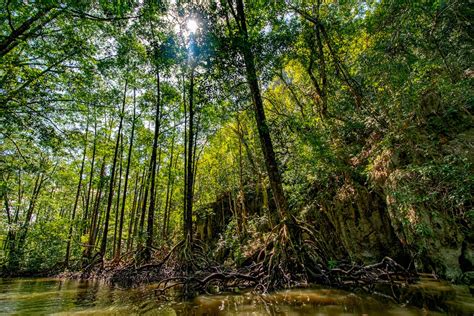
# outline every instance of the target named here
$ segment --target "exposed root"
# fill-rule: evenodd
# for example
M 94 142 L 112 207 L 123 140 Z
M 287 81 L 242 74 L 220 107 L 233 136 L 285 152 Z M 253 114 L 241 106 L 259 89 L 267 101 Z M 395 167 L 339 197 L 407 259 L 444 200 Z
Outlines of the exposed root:
M 169 290 L 179 288 L 182 294 L 186 296 L 191 296 L 201 293 L 210 293 L 218 291 L 231 291 L 236 288 L 251 288 L 259 292 L 266 292 L 282 288 L 299 287 L 317 283 L 339 288 L 358 289 L 388 297 L 398 302 L 401 286 L 414 281 L 416 277 L 389 257 L 385 257 L 381 262 L 370 265 L 342 264 L 335 268 L 329 268 L 326 264 L 329 258 L 325 257 L 324 251 L 317 247 L 318 241 L 314 232 L 309 228 L 295 221 L 279 223 L 272 231 L 253 262 L 247 266 L 238 268 L 227 268 L 212 262 L 199 245 L 192 248 L 184 246 L 180 251 L 181 273 L 162 280 L 157 284 L 157 293 L 163 295 Z
M 264 256 L 262 264 L 265 274 L 259 287 L 266 291 L 282 288 L 305 285 L 309 282 L 305 269 L 303 254 L 299 237 L 299 228 L 291 223 L 284 222 L 276 226 L 276 232 L 271 240 L 268 241 L 263 250 Z
M 399 302 L 400 288 L 408 284 L 415 282 L 419 277 L 406 269 L 389 257 L 385 257 L 378 263 L 364 266 L 360 265 L 342 265 L 327 272 L 332 285 L 341 288 L 356 289 L 361 288 L 371 293 L 375 293 L 384 296 L 388 296 Z
M 265 293 L 276 289 L 307 286 L 311 284 L 319 284 L 353 290 L 360 289 L 398 301 L 401 287 L 416 280 L 416 275 L 412 274 L 388 256 L 376 264 L 362 265 L 344 263 L 331 269 L 327 263 L 332 256 L 322 236 L 303 223 L 292 218 L 278 224 L 268 235 L 260 250 L 249 256 L 243 266 L 228 266 L 213 260 L 213 256 L 207 246 L 197 241 L 191 243 L 185 240 L 178 243 L 161 258 L 157 252 L 154 261 L 143 263 L 139 260 L 139 254 L 127 262 L 123 260 L 104 262 L 99 255 L 95 255 L 83 271 L 82 278 L 96 278 L 124 286 L 131 286 L 144 283 L 156 282 L 156 294 L 162 296 L 174 291 L 186 297 L 191 297 L 201 293 L 213 293 L 246 288 Z
M 156 291 L 158 295 L 166 295 L 170 289 L 180 288 L 182 296 L 191 297 L 201 293 L 212 293 L 222 291 L 229 291 L 233 289 L 252 288 L 256 287 L 261 279 L 261 275 L 255 274 L 255 270 L 242 268 L 237 270 L 223 269 L 218 266 L 214 267 L 209 267 L 207 271 L 201 271 L 191 275 L 178 276 L 167 278 L 158 283 Z

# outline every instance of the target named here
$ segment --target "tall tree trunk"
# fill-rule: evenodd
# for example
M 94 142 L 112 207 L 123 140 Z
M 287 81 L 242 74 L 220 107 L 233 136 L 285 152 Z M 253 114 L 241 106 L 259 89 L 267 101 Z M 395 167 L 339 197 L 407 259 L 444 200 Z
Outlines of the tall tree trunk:
M 136 209 L 137 201 L 139 194 L 139 183 L 140 177 L 138 173 L 137 173 L 135 181 L 134 189 L 134 193 L 132 205 L 130 213 L 127 238 L 126 249 L 127 253 L 129 251 L 131 247 L 131 243 L 133 242 L 133 228 L 136 222 Z
M 39 174 L 36 178 L 35 183 L 30 201 L 29 206 L 27 210 L 24 223 L 20 229 L 18 242 L 14 244 L 12 250 L 9 254 L 9 264 L 12 268 L 16 268 L 18 263 L 20 262 L 23 254 L 23 249 L 25 244 L 28 231 L 32 216 L 33 215 L 38 197 L 45 179 L 44 174 Z
M 141 203 L 142 206 L 141 211 L 139 226 L 138 232 L 139 236 L 139 248 L 143 247 L 143 246 L 144 224 L 146 215 L 146 211 L 148 196 L 149 187 L 150 175 L 149 173 L 146 173 L 146 177 L 143 189 L 144 189 L 143 196 Z
M 120 216 L 119 230 L 118 243 L 115 254 L 115 259 L 118 260 L 120 259 L 121 251 L 122 234 L 125 208 L 127 194 L 129 174 L 130 171 L 131 157 L 133 146 L 134 134 L 135 130 L 136 110 L 136 99 L 135 90 L 134 88 L 133 107 L 133 111 L 132 126 L 130 139 L 130 143 L 128 151 L 127 159 L 127 163 L 125 175 L 124 191 L 123 192 L 121 209 Z M 133 213 L 131 217 L 133 219 Z M 130 235 L 130 228 L 129 233 Z
M 91 164 L 89 177 L 88 190 L 86 199 L 85 204 L 85 209 L 83 217 L 82 232 L 82 234 L 86 234 L 87 232 L 88 227 L 87 223 L 89 214 L 89 206 L 92 202 L 91 200 L 92 184 L 94 173 L 94 169 L 96 152 L 97 132 L 97 121 L 95 116 L 94 119 L 94 137 L 93 148 Z
M 165 222 L 166 228 L 166 235 L 169 236 L 170 230 L 170 222 L 172 206 L 174 189 L 174 184 L 176 180 L 176 176 L 173 175 L 173 177 L 171 179 L 170 197 L 168 207 L 168 216 L 166 219 L 166 224 Z M 179 160 L 176 156 L 176 158 L 174 161 L 174 169 L 175 171 L 178 167 L 178 160 Z
M 242 139 L 243 138 L 239 136 L 243 133 L 241 133 L 241 126 L 239 116 L 237 113 L 237 125 L 239 145 L 239 192 L 240 211 L 241 221 L 241 229 L 244 233 L 246 229 L 246 220 L 247 216 L 246 212 L 245 197 L 244 189 L 243 170 Z
M 162 193 L 163 192 L 159 192 L 161 187 L 160 186 L 159 181 L 160 177 L 160 173 L 162 162 L 163 149 L 162 146 L 159 146 L 158 153 L 157 167 L 155 168 L 157 169 L 156 174 L 156 178 L 157 183 L 155 186 L 155 201 L 156 199 L 155 208 L 155 214 L 161 214 L 160 210 L 162 209 L 163 198 Z M 161 228 L 158 224 L 158 232 Z M 160 234 L 155 233 L 155 237 L 156 236 Z
M 21 179 L 21 170 L 19 170 L 18 175 L 18 199 L 17 206 L 15 212 L 14 223 L 18 223 L 19 216 L 19 212 L 21 207 L 23 196 L 23 187 Z
M 240 46 L 240 49 L 244 59 L 246 70 L 247 82 L 251 93 L 254 106 L 255 115 L 259 137 L 263 153 L 273 195 L 280 219 L 284 219 L 287 214 L 287 201 L 283 190 L 282 181 L 275 155 L 269 129 L 266 118 L 256 70 L 255 66 L 254 57 L 249 40 L 245 15 L 243 0 L 236 0 L 237 8 L 237 17 L 239 25 L 240 34 L 242 42 Z
M 140 220 L 135 220 L 134 228 L 132 236 L 135 237 L 140 236 L 139 241 L 137 244 L 137 249 L 142 246 L 141 243 L 141 235 L 143 232 L 144 221 L 146 210 L 146 205 L 148 185 L 148 180 L 149 178 L 146 167 L 144 167 L 141 186 L 140 187 L 139 197 L 137 207 L 137 214 L 139 209 L 141 206 Z
M 14 224 L 18 224 L 19 217 L 21 205 L 22 204 L 23 192 L 23 188 L 21 174 L 21 169 L 19 169 L 18 172 L 18 187 L 17 200 L 13 222 Z M 5 242 L 4 244 L 4 248 L 7 254 L 8 254 L 8 258 L 10 258 L 10 253 L 14 252 L 15 250 L 15 241 L 17 234 L 17 232 L 14 227 L 11 226 L 8 231 L 7 237 Z
M 87 116 L 86 130 L 85 137 L 85 141 L 82 160 L 81 165 L 78 184 L 74 203 L 72 211 L 67 240 L 66 251 L 64 263 L 66 270 L 69 266 L 70 250 L 72 235 L 73 227 L 75 219 L 79 198 L 82 185 L 82 181 L 84 169 L 86 155 L 87 151 L 87 147 L 89 127 L 89 119 Z
M 168 177 L 165 202 L 164 214 L 163 223 L 162 236 L 163 240 L 167 240 L 167 225 L 169 214 L 170 196 L 170 192 L 172 173 L 174 155 L 175 135 L 173 132 L 171 147 L 170 157 L 168 169 Z
M 171 181 L 170 195 L 169 198 L 168 213 L 167 220 L 165 224 L 166 228 L 166 233 L 168 237 L 169 235 L 170 219 L 171 215 L 172 205 L 174 189 L 174 185 L 176 178 L 177 177 L 173 175 Z M 177 170 L 178 166 L 178 161 L 177 157 L 176 157 L 174 165 L 174 170 Z
M 119 217 L 120 202 L 121 186 L 122 181 L 123 161 L 123 136 L 121 133 L 120 138 L 120 152 L 119 165 L 118 186 L 116 202 L 115 213 L 114 231 L 113 244 L 113 254 L 115 257 L 117 242 L 118 227 Z
M 152 152 L 150 164 L 151 168 L 150 169 L 151 173 L 150 174 L 151 181 L 150 190 L 150 200 L 147 223 L 147 227 L 146 246 L 144 254 L 144 259 L 148 261 L 151 259 L 151 252 L 153 244 L 154 230 L 155 199 L 156 198 L 155 191 L 155 186 L 157 166 L 157 156 L 158 140 L 160 131 L 161 117 L 161 113 L 160 76 L 159 71 L 157 68 L 156 71 L 157 97 L 156 104 L 155 123 L 155 127 Z
M 7 189 L 5 189 L 3 196 L 5 205 L 5 209 L 7 216 L 7 223 L 9 228 L 8 231 L 7 235 L 4 241 L 3 247 L 4 251 L 8 251 L 10 242 L 12 242 L 13 231 L 11 227 L 12 227 L 12 220 L 10 212 L 10 206 L 9 199 L 7 191 Z
M 194 197 L 195 187 L 195 183 L 197 171 L 198 162 L 197 143 L 199 133 L 200 123 L 200 119 L 201 117 L 200 114 L 197 118 L 194 130 L 193 154 L 192 164 L 193 174 L 193 176 L 192 193 Z
M 188 179 L 187 174 L 187 159 L 188 125 L 188 117 L 186 97 L 186 90 L 185 75 L 183 70 L 183 95 L 184 121 L 184 147 L 183 156 L 184 168 L 183 172 L 184 176 L 183 199 L 183 229 L 184 239 L 186 239 L 187 221 L 187 183 Z
M 193 198 L 193 150 L 194 146 L 193 143 L 194 139 L 193 134 L 193 129 L 194 111 L 193 107 L 194 79 L 194 67 L 192 64 L 191 69 L 190 81 L 189 94 L 189 120 L 188 135 L 187 162 L 186 160 L 187 165 L 186 178 L 187 178 L 186 185 L 186 200 L 185 233 L 185 240 L 188 242 L 192 242 L 192 220 Z
M 100 202 L 102 195 L 103 188 L 105 183 L 105 172 L 106 156 L 104 155 L 101 163 L 99 179 L 99 185 L 97 190 L 93 209 L 90 223 L 88 244 L 87 245 L 82 258 L 89 259 L 91 255 L 94 248 L 96 237 L 97 236 L 98 224 L 97 226 L 99 212 Z
M 10 209 L 9 200 L 8 196 L 7 189 L 5 189 L 3 198 L 4 198 L 5 207 L 5 211 L 7 216 L 7 223 L 8 225 L 12 224 L 12 221 L 10 213 Z
M 118 151 L 121 131 L 122 129 L 124 112 L 125 108 L 126 101 L 126 97 L 128 81 L 126 79 L 125 84 L 123 102 L 120 117 L 119 129 L 118 129 L 113 161 L 109 186 L 108 199 L 106 212 L 104 222 L 104 228 L 100 250 L 101 257 L 104 258 L 106 252 L 107 244 L 107 240 L 109 221 L 113 198 L 114 188 L 114 181 Z

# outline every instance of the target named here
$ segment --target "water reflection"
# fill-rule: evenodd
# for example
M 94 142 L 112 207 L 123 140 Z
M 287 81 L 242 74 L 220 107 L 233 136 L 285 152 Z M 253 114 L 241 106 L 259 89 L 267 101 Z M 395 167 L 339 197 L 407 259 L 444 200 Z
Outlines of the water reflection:
M 332 289 L 304 289 L 283 291 L 267 295 L 257 295 L 250 292 L 234 295 L 226 295 L 200 296 L 188 301 L 160 301 L 154 292 L 154 286 L 150 285 L 139 288 L 125 289 L 107 286 L 98 282 L 49 279 L 0 279 L 0 315 L 22 315 L 41 314 L 70 315 L 74 314 L 85 315 L 226 315 L 381 315 L 426 315 L 426 311 L 411 307 L 406 307 L 382 301 L 373 297 Z
M 90 307 L 95 305 L 97 294 L 99 290 L 99 283 L 97 282 L 84 281 L 82 282 L 78 282 L 77 289 L 77 295 L 75 300 L 74 303 L 76 306 L 86 306 Z

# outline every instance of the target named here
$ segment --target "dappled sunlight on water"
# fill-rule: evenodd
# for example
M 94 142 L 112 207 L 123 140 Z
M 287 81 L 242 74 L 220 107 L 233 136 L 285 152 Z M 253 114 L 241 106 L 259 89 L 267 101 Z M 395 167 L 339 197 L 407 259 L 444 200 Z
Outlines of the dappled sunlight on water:
M 318 289 L 302 289 L 288 290 L 266 295 L 259 295 L 249 292 L 240 294 L 218 295 L 202 295 L 188 301 L 167 301 L 159 300 L 154 291 L 152 285 L 131 289 L 123 289 L 102 284 L 98 282 L 50 279 L 2 279 L 0 283 L 0 314 L 21 314 L 25 315 L 38 314 L 71 315 L 124 315 L 131 314 L 154 315 L 365 315 L 428 315 L 425 310 L 385 302 L 370 296 L 366 296 L 339 290 L 322 288 Z M 429 315 L 436 315 L 430 311 Z

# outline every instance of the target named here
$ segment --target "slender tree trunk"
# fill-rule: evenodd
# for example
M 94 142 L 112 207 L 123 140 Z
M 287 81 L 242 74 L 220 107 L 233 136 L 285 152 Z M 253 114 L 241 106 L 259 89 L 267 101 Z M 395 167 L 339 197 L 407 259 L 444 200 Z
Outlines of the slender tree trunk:
M 138 217 L 135 221 L 135 222 L 132 235 L 134 238 L 142 234 L 143 230 L 145 214 L 146 210 L 146 194 L 148 183 L 148 178 L 147 169 L 148 168 L 144 167 L 142 179 L 142 183 L 141 183 L 136 213 L 138 214 L 139 207 L 142 206 L 139 220 L 138 222 Z M 137 249 L 142 246 L 140 245 L 141 241 L 140 239 L 138 244 L 137 242 Z
M 242 134 L 240 128 L 241 130 L 240 120 L 238 114 L 237 116 L 237 123 L 239 146 L 239 187 L 240 191 L 239 194 L 240 210 L 242 231 L 245 232 L 246 228 L 246 217 L 247 219 L 245 200 L 244 186 L 243 173 L 243 168 L 242 145 L 242 138 L 239 136 Z
M 236 221 L 237 224 L 236 229 L 237 236 L 241 237 L 241 223 L 238 214 L 238 209 L 237 211 L 235 200 L 233 196 L 233 191 L 232 188 L 229 192 L 228 196 L 228 200 L 229 208 L 231 212 L 232 216 Z
M 158 150 L 157 166 L 156 167 L 157 171 L 156 172 L 156 182 L 157 182 L 155 186 L 155 214 L 161 214 L 160 210 L 162 209 L 162 204 L 163 200 L 161 192 L 159 192 L 161 187 L 160 186 L 159 182 L 160 176 L 160 171 L 162 163 L 162 159 L 163 149 L 161 145 Z M 161 228 L 158 224 L 158 232 Z M 154 235 L 156 236 L 159 234 L 155 233 Z
M 10 213 L 10 206 L 7 193 L 5 191 L 4 195 L 5 203 L 5 207 L 8 218 L 8 224 L 10 225 L 8 231 L 6 238 L 3 245 L 3 249 L 7 254 L 10 249 L 10 244 L 14 242 L 14 232 L 12 227 L 10 226 L 13 224 L 12 220 Z
M 188 179 L 187 174 L 187 159 L 188 125 L 188 117 L 186 97 L 186 91 L 185 76 L 183 72 L 183 97 L 184 119 L 184 150 L 183 154 L 184 168 L 183 175 L 184 173 L 183 203 L 183 229 L 184 239 L 186 239 L 187 221 L 187 183 Z
M 21 169 L 19 169 L 18 172 L 18 187 L 17 200 L 13 222 L 14 224 L 18 224 L 20 210 L 22 203 L 23 191 L 22 187 L 23 189 L 21 174 Z M 6 240 L 4 244 L 4 248 L 10 259 L 10 253 L 14 253 L 15 249 L 15 241 L 17 234 L 16 230 L 12 227 L 10 227 L 8 231 L 7 237 Z
M 114 180 L 116 168 L 116 164 L 117 160 L 120 137 L 121 132 L 123 123 L 123 119 L 126 101 L 127 85 L 129 81 L 125 81 L 125 85 L 124 92 L 122 108 L 120 116 L 120 121 L 119 126 L 114 153 L 114 157 L 113 161 L 109 186 L 108 199 L 107 207 L 105 215 L 104 224 L 104 228 L 100 250 L 101 257 L 104 258 L 106 252 L 109 221 L 113 198 L 114 188 Z
M 103 223 L 104 211 L 103 209 L 99 209 L 99 215 L 97 223 L 96 230 L 94 245 L 94 249 L 99 249 L 98 255 L 102 254 L 100 253 L 101 239 L 103 235 L 103 230 L 102 225 Z M 104 196 L 108 196 L 108 189 L 106 189 Z
M 142 247 L 143 245 L 142 241 L 143 241 L 144 228 L 144 224 L 146 215 L 146 209 L 148 197 L 149 183 L 150 179 L 150 175 L 147 171 L 145 181 L 143 189 L 144 189 L 143 196 L 141 203 L 142 206 L 141 211 L 139 226 L 138 235 L 139 233 L 139 246 Z
M 240 33 L 243 42 L 240 47 L 245 63 L 248 85 L 251 93 L 254 106 L 256 122 L 263 153 L 273 195 L 280 219 L 286 218 L 287 212 L 287 201 L 283 190 L 282 181 L 275 155 L 269 129 L 266 118 L 256 70 L 255 66 L 254 57 L 251 47 L 248 36 L 243 0 L 236 0 L 237 8 L 237 16 L 240 27 Z
M 115 215 L 114 229 L 113 246 L 113 255 L 115 256 L 116 252 L 117 240 L 118 227 L 119 217 L 120 202 L 121 186 L 122 179 L 123 163 L 123 135 L 120 135 L 120 152 L 119 165 L 118 186 L 116 202 Z
M 97 130 L 97 121 L 95 117 L 94 118 L 94 137 L 93 148 L 91 164 L 89 177 L 88 190 L 86 199 L 85 204 L 85 209 L 83 217 L 82 232 L 82 234 L 86 234 L 87 232 L 88 227 L 87 223 L 89 214 L 88 215 L 89 209 L 89 205 L 90 205 L 92 201 L 91 200 L 92 184 L 94 173 L 94 169 L 96 152 Z
M 27 210 L 24 223 L 20 230 L 18 242 L 14 246 L 13 250 L 10 254 L 9 262 L 12 263 L 12 268 L 16 268 L 23 254 L 23 250 L 27 235 L 32 216 L 34 212 L 36 205 L 37 200 L 39 196 L 42 186 L 44 182 L 45 178 L 44 174 L 39 174 L 36 178 L 29 206 Z
M 192 164 L 193 174 L 192 193 L 194 197 L 195 187 L 195 183 L 197 171 L 198 161 L 197 147 L 197 143 L 199 131 L 200 115 L 197 117 L 194 135 L 193 150 L 193 155 Z
M 69 226 L 68 238 L 67 241 L 65 258 L 64 263 L 66 270 L 69 266 L 70 250 L 72 235 L 73 227 L 76 215 L 77 208 L 81 189 L 82 185 L 82 180 L 84 171 L 85 161 L 87 151 L 87 147 L 89 127 L 89 121 L 87 116 L 86 130 L 85 137 L 85 141 L 82 160 L 81 165 L 78 184 L 74 203 L 71 216 L 71 220 Z
M 36 178 L 35 183 L 33 190 L 32 195 L 29 206 L 27 210 L 25 219 L 23 227 L 27 227 L 28 226 L 31 220 L 34 210 L 36 203 L 37 197 L 41 188 L 41 187 L 43 180 L 44 175 L 42 174 L 38 174 Z
M 162 236 L 163 240 L 167 240 L 167 228 L 169 207 L 170 201 L 169 196 L 170 198 L 170 192 L 172 173 L 174 154 L 175 136 L 174 132 L 173 134 L 171 143 L 170 162 L 169 160 L 168 173 L 168 177 L 166 193 L 165 204 L 164 212 L 163 225 Z
M 16 209 L 15 213 L 14 222 L 17 223 L 18 223 L 19 216 L 19 212 L 22 204 L 23 196 L 23 188 L 21 174 L 21 170 L 19 170 L 18 175 L 18 200 Z
M 133 231 L 133 227 L 136 221 L 135 219 L 136 215 L 136 210 L 137 200 L 139 192 L 139 186 L 138 188 L 140 177 L 138 173 L 137 173 L 135 181 L 134 190 L 133 200 L 130 215 L 129 221 L 127 238 L 126 249 L 127 253 L 129 251 L 131 246 L 131 242 L 133 241 L 133 237 L 132 235 Z
M 154 230 L 155 198 L 156 200 L 155 189 L 155 184 L 157 168 L 157 155 L 158 141 L 160 130 L 161 118 L 161 114 L 160 75 L 158 69 L 156 71 L 157 96 L 157 100 L 155 118 L 155 127 L 152 152 L 150 164 L 151 168 L 151 173 L 150 200 L 147 223 L 147 229 L 146 248 L 144 254 L 144 259 L 148 261 L 151 259 L 151 252 L 153 244 Z
M 94 205 L 92 212 L 91 220 L 90 224 L 89 235 L 88 245 L 87 245 L 82 258 L 88 259 L 90 258 L 94 247 L 97 234 L 97 229 L 98 225 L 97 224 L 99 213 L 100 202 L 104 185 L 105 179 L 105 168 L 106 156 L 104 155 L 101 163 L 99 181 L 99 185 L 96 194 Z
M 186 201 L 185 234 L 185 239 L 188 242 L 192 242 L 192 219 L 193 197 L 193 139 L 194 141 L 193 133 L 193 129 L 194 111 L 193 107 L 194 73 L 194 68 L 195 67 L 191 66 L 191 71 L 189 93 L 189 117 L 188 140 L 187 159 L 186 190 Z
M 165 224 L 166 228 L 166 233 L 168 237 L 169 235 L 170 219 L 171 215 L 172 205 L 174 189 L 174 184 L 177 176 L 173 175 L 171 181 L 170 195 L 169 198 L 168 213 L 167 220 Z M 178 166 L 178 161 L 177 157 L 176 157 L 174 165 L 174 170 L 177 170 Z
M 10 208 L 8 194 L 6 189 L 4 192 L 4 197 L 3 195 L 5 206 L 5 210 L 7 217 L 7 222 L 10 226 L 12 220 L 11 217 L 10 212 Z
M 132 149 L 133 149 L 133 144 L 135 128 L 136 112 L 136 99 L 135 90 L 134 88 L 133 107 L 133 111 L 132 126 L 130 139 L 130 143 L 128 151 L 127 160 L 127 165 L 126 167 L 124 189 L 122 199 L 122 203 L 120 215 L 119 232 L 118 241 L 118 245 L 115 254 L 115 259 L 118 260 L 120 259 L 121 252 L 122 232 L 123 228 L 124 214 L 126 202 L 129 175 L 130 169 Z M 133 213 L 131 217 L 133 219 Z M 130 228 L 129 233 L 130 235 Z

